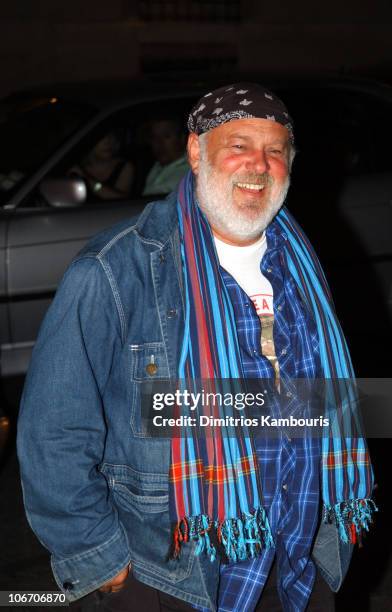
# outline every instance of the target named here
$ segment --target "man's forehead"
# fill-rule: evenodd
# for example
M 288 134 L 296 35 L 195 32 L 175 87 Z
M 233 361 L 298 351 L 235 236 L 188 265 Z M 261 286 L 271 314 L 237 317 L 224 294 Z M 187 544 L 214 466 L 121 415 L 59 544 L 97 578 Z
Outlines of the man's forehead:
M 285 141 L 289 140 L 289 133 L 286 127 L 275 121 L 271 121 L 267 119 L 260 119 L 252 118 L 250 119 L 235 119 L 213 129 L 210 133 L 220 134 L 224 134 L 230 136 L 235 136 L 247 138 L 254 135 L 263 134 Z
M 248 140 L 262 138 L 270 141 L 279 142 L 283 144 L 287 143 L 290 137 L 288 129 L 284 126 L 274 121 L 260 118 L 246 118 L 244 119 L 235 119 L 216 127 L 209 131 L 209 140 L 225 140 L 229 138 L 242 138 Z

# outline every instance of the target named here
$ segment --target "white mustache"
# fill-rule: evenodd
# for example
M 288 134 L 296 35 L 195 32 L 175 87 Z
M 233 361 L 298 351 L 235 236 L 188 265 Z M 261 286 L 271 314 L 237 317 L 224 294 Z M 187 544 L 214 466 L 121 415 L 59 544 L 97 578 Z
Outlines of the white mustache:
M 238 174 L 231 177 L 231 184 L 233 185 L 237 183 L 249 183 L 259 185 L 264 187 L 267 186 L 273 186 L 274 180 L 267 172 L 262 174 L 254 174 L 240 175 Z

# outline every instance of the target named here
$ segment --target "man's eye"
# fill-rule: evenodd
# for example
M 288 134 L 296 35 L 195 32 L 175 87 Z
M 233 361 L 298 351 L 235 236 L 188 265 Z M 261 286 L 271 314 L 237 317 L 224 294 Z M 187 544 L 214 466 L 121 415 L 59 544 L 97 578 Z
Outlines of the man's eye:
M 234 143 L 233 148 L 240 150 L 244 149 L 244 145 L 240 144 L 235 144 Z
M 275 154 L 281 155 L 282 154 L 282 150 L 278 149 L 273 149 L 269 151 L 270 153 Z

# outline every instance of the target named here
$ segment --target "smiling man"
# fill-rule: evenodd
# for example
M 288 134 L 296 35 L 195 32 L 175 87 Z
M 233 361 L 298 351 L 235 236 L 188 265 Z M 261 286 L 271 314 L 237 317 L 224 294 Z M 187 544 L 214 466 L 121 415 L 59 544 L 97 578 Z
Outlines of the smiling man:
M 365 442 L 357 431 L 334 430 L 334 438 L 307 435 L 293 439 L 283 430 L 273 439 L 241 426 L 228 444 L 223 427 L 214 429 L 214 437 L 196 433 L 189 426 L 180 438 L 148 437 L 142 418 L 142 385 L 151 381 L 185 381 L 191 390 L 195 380 L 231 381 L 234 386 L 239 379 L 268 379 L 279 392 L 279 403 L 271 399 L 270 412 L 296 409 L 296 400 L 284 385 L 298 379 L 353 377 L 349 354 L 320 265 L 305 236 L 284 206 L 295 149 L 292 122 L 283 103 L 275 94 L 256 84 L 238 83 L 205 94 L 189 113 L 188 157 L 191 170 L 166 200 L 149 204 L 137 220 L 125 222 L 94 238 L 69 267 L 42 327 L 27 378 L 20 415 L 18 445 L 26 511 L 33 529 L 52 554 L 52 568 L 58 585 L 81 610 L 134 611 L 202 610 L 248 612 L 255 610 L 325 611 L 334 609 L 332 592 L 339 588 L 348 568 L 354 541 L 371 522 L 373 477 Z M 342 404 L 339 388 L 334 390 L 337 411 Z
M 289 169 L 293 156 L 293 149 L 290 143 L 288 130 L 280 124 L 270 120 L 253 118 L 233 120 L 214 129 L 211 133 L 199 136 L 194 133 L 190 134 L 188 144 L 189 157 L 193 172 L 197 177 L 197 191 L 199 204 L 209 221 L 214 235 L 228 243 L 242 246 L 253 243 L 259 237 L 281 207 L 285 199 L 289 185 Z

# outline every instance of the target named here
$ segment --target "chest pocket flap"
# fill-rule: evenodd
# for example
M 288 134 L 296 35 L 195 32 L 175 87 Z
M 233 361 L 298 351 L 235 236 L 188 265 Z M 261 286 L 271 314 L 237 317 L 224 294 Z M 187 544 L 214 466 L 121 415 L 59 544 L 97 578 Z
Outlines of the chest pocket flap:
M 138 345 L 134 344 L 130 345 L 131 359 L 131 374 L 133 382 L 145 382 L 149 380 L 153 381 L 166 380 L 170 379 L 170 374 L 164 342 L 153 342 Z

